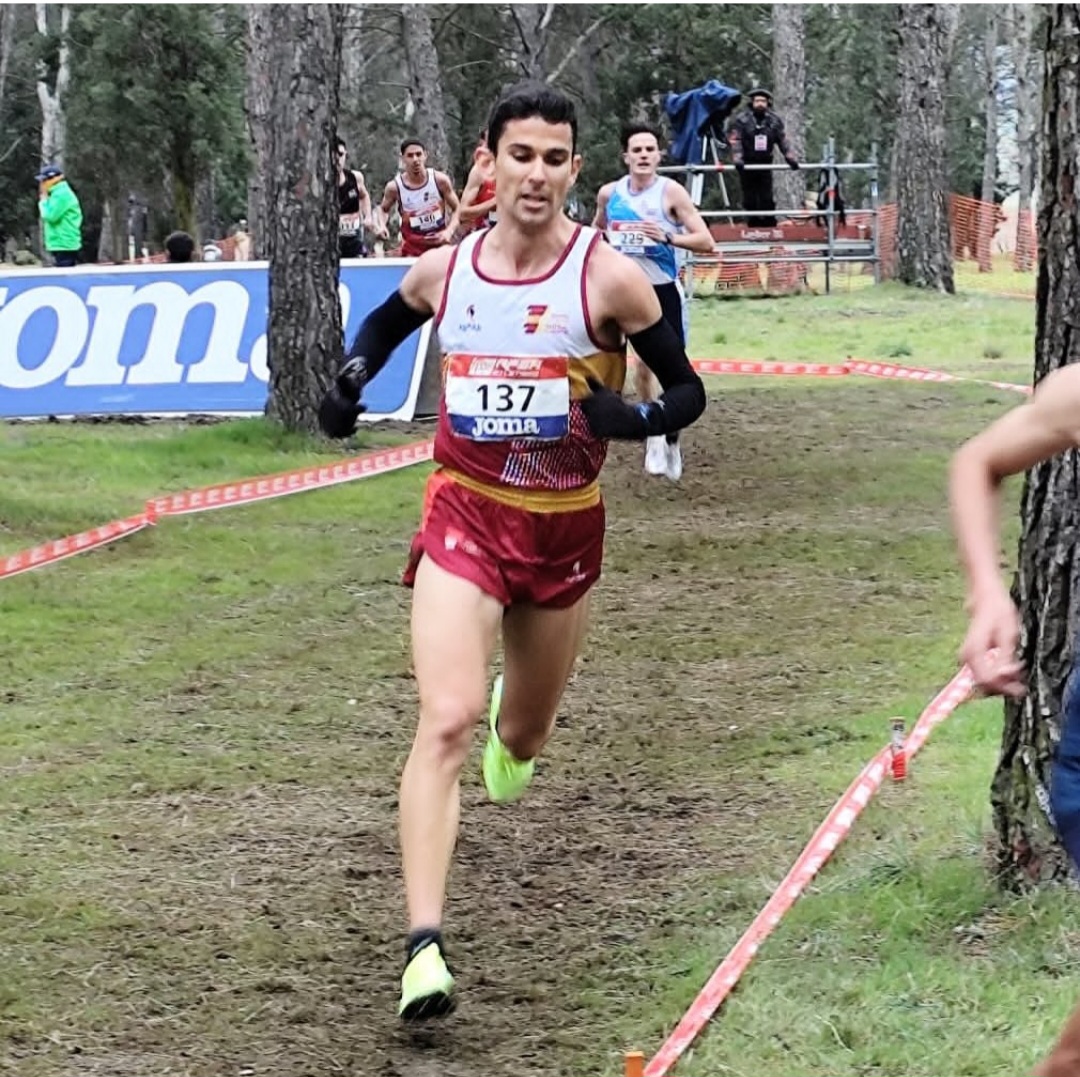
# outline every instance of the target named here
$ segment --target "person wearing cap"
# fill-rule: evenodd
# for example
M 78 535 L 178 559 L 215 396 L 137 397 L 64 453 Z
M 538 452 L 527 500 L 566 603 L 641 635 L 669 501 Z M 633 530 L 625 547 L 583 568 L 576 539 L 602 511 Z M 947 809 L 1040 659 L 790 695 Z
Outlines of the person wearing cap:
M 728 133 L 733 162 L 740 175 L 744 211 L 762 211 L 771 214 L 776 208 L 773 190 L 772 172 L 767 170 L 745 170 L 746 165 L 772 164 L 774 149 L 778 146 L 790 169 L 799 170 L 800 164 L 786 134 L 783 120 L 772 108 L 772 94 L 764 87 L 756 87 L 749 92 L 749 106 L 734 119 Z M 751 227 L 776 227 L 776 216 L 755 216 L 747 216 L 747 224 Z
M 71 267 L 76 265 L 82 246 L 82 210 L 78 199 L 65 177 L 61 166 L 53 164 L 44 167 L 35 177 L 39 184 L 39 211 L 43 226 L 43 244 L 57 267 Z

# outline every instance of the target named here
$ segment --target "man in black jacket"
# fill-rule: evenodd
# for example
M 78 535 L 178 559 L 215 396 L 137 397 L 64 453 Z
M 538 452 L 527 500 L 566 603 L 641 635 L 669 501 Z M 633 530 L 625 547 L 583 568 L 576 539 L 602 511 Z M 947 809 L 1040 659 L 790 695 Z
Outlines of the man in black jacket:
M 728 135 L 734 165 L 739 172 L 743 196 L 743 208 L 748 211 L 776 211 L 771 171 L 760 170 L 745 171 L 745 165 L 772 164 L 774 147 L 778 147 L 791 169 L 798 170 L 800 165 L 787 138 L 782 118 L 772 110 L 772 94 L 767 90 L 758 86 L 749 92 L 750 107 L 739 114 L 732 123 Z M 774 216 L 749 216 L 746 222 L 752 227 L 774 227 L 777 222 Z

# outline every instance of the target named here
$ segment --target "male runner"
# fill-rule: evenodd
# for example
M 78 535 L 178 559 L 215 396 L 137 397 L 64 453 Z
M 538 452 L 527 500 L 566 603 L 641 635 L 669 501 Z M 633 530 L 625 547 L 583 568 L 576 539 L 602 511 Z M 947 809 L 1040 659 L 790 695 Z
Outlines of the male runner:
M 683 186 L 657 173 L 661 157 L 659 134 L 647 124 L 633 124 L 622 129 L 623 158 L 629 174 L 600 188 L 593 226 L 606 230 L 609 241 L 619 251 L 637 260 L 653 285 L 666 318 L 685 345 L 682 290 L 678 280 L 677 251 L 709 254 L 714 250 L 711 232 Z M 682 475 L 682 458 L 677 431 L 663 437 L 648 438 L 644 469 L 651 475 L 664 475 L 677 482 Z M 660 388 L 650 370 L 638 363 L 634 386 L 643 401 L 655 400 Z
M 488 125 L 499 216 L 495 226 L 469 234 L 460 245 L 428 252 L 406 273 L 399 290 L 366 318 L 320 411 L 321 427 L 332 436 L 348 436 L 363 406 L 359 395 L 396 346 L 434 314 L 446 366 L 433 456 L 440 466 L 428 483 L 420 530 L 413 543 L 404 581 L 413 588 L 411 634 L 420 710 L 415 740 L 400 783 L 400 828 L 410 931 L 398 1013 L 407 1021 L 445 1014 L 453 1008 L 453 981 L 444 956 L 441 929 L 448 871 L 458 829 L 460 775 L 477 722 L 485 710 L 489 664 L 501 632 L 505 674 L 494 683 L 482 770 L 489 797 L 502 803 L 520 797 L 532 778 L 536 757 L 552 732 L 559 703 L 584 636 L 589 592 L 601 572 L 605 520 L 598 480 L 610 437 L 640 441 L 693 423 L 705 407 L 705 390 L 641 269 L 562 213 L 565 198 L 580 169 L 575 108 L 569 99 L 547 85 L 513 89 L 494 108 Z M 658 401 L 631 405 L 619 395 L 625 376 L 625 336 L 666 389 Z
M 339 257 L 344 258 L 359 258 L 364 256 L 363 229 L 372 227 L 371 210 L 371 201 L 362 172 L 347 168 L 347 149 L 343 138 L 337 137 L 335 147 L 335 156 L 339 213 Z M 379 233 L 385 238 L 385 234 L 380 228 Z
M 379 209 L 382 215 L 381 225 L 385 228 L 390 213 L 396 205 L 400 213 L 402 242 L 401 254 L 406 257 L 417 257 L 426 251 L 450 243 L 451 237 L 448 227 L 448 214 L 458 210 L 458 200 L 449 177 L 445 173 L 427 167 L 427 152 L 422 142 L 415 138 L 407 138 L 401 143 L 400 150 L 405 170 L 386 183 Z
M 1004 479 L 1066 450 L 1080 447 L 1080 365 L 1070 365 L 1052 372 L 1041 381 L 1030 400 L 1002 417 L 959 449 L 953 460 L 950 479 L 950 501 L 960 557 L 968 583 L 969 627 L 961 651 L 961 658 L 971 669 L 977 685 L 986 693 L 1020 697 L 1025 692 L 1024 671 L 1017 655 L 1020 633 L 1019 614 L 1000 575 L 998 526 L 999 488 Z M 1080 655 L 1078 651 L 1062 697 L 1061 734 L 1051 772 L 1050 807 L 1058 834 L 1073 863 L 1080 866 Z M 1080 1073 L 1080 1006 L 1073 1012 L 1050 1055 L 1034 1071 L 1037 1077 L 1078 1077 Z
M 494 180 L 491 174 L 491 158 L 487 144 L 487 129 L 480 132 L 478 143 L 474 151 L 474 162 L 470 169 L 466 184 L 448 230 L 455 240 L 461 238 L 470 231 L 494 224 L 497 217 Z

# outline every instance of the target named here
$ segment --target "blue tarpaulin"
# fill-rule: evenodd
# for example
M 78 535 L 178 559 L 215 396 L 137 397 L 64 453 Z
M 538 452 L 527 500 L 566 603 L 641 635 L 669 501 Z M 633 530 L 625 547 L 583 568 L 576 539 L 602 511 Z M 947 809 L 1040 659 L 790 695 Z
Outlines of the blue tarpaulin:
M 701 139 L 709 134 L 721 139 L 724 120 L 738 104 L 742 96 L 740 92 L 712 78 L 703 86 L 681 93 L 669 93 L 665 101 L 665 110 L 672 126 L 673 135 L 668 156 L 673 164 L 704 164 Z

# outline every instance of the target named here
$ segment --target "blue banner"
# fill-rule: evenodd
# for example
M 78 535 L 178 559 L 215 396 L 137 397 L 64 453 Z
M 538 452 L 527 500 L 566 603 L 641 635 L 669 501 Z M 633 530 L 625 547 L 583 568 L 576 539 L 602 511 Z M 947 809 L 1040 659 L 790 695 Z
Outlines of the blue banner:
M 263 262 L 28 270 L 0 274 L 0 418 L 137 414 L 262 414 L 267 397 L 268 266 Z M 430 321 L 400 346 L 365 393 L 366 419 L 413 418 L 431 330 Z M 386 259 L 343 263 L 339 277 L 345 339 L 351 341 L 364 317 L 397 288 L 412 260 Z

